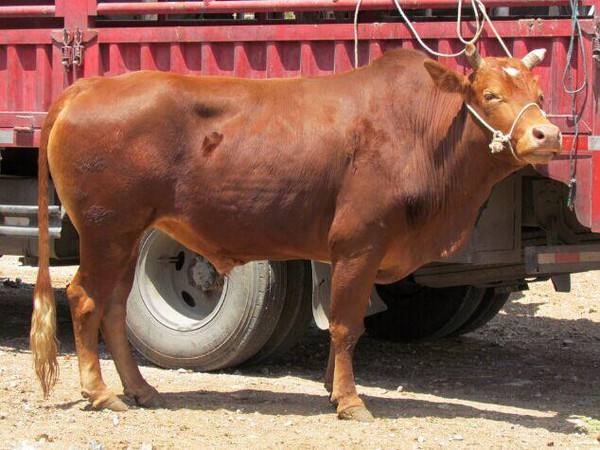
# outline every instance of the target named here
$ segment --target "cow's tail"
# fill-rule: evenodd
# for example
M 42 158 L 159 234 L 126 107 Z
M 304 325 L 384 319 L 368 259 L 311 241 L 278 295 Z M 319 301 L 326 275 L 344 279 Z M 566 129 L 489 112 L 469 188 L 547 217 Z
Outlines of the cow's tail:
M 42 133 L 38 157 L 38 213 L 39 247 L 38 254 L 39 258 L 38 271 L 33 300 L 33 310 L 30 337 L 30 343 L 36 375 L 40 381 L 45 398 L 58 380 L 58 364 L 57 360 L 58 346 L 56 335 L 57 322 L 56 317 L 56 305 L 50 277 L 49 264 L 49 224 L 48 195 L 49 173 L 47 152 L 49 135 L 53 124 L 48 120 L 45 125 Z

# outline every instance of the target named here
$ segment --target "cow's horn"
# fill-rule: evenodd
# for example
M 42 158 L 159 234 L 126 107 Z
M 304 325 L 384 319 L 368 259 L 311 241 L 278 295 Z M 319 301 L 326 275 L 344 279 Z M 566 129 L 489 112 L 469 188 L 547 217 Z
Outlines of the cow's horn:
M 522 60 L 523 64 L 530 70 L 539 64 L 544 58 L 546 53 L 546 49 L 535 49 L 527 54 Z
M 465 54 L 469 63 L 475 71 L 481 66 L 483 61 L 476 48 L 473 44 L 467 44 L 465 47 Z

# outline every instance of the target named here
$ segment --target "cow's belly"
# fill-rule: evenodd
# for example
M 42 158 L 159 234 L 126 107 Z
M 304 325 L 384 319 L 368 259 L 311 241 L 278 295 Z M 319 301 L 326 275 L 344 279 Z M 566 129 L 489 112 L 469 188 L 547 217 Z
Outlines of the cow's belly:
M 327 238 L 334 212 L 335 193 L 323 183 L 327 169 L 314 164 L 308 171 L 305 163 L 283 164 L 274 168 L 272 161 L 261 161 L 258 155 L 251 162 L 241 155 L 221 164 L 208 164 L 195 172 L 192 178 L 179 182 L 174 190 L 175 194 L 173 205 L 159 211 L 156 224 L 184 244 L 214 260 L 215 265 L 219 265 L 219 260 L 232 263 L 241 263 L 258 259 L 321 259 L 327 257 Z
M 486 190 L 470 197 L 470 201 L 459 201 L 447 208 L 446 212 L 434 215 L 426 222 L 421 224 L 417 227 L 408 227 L 402 232 L 397 234 L 389 245 L 377 277 L 377 283 L 391 283 L 399 280 L 414 272 L 424 265 L 437 261 L 441 261 L 454 255 L 465 245 L 474 229 L 479 209 L 487 197 Z

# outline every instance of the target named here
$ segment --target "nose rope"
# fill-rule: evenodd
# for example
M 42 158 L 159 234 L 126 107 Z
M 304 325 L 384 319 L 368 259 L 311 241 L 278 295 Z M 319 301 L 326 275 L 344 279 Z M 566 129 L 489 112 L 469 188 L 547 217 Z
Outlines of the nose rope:
M 513 122 L 508 133 L 506 134 L 490 125 L 473 107 L 468 104 L 465 104 L 467 108 L 480 123 L 492 133 L 492 139 L 489 145 L 490 150 L 492 154 L 498 153 L 503 151 L 506 145 L 508 145 L 512 155 L 515 159 L 521 162 L 526 162 L 517 155 L 511 142 L 513 132 L 517 124 L 527 109 L 534 107 L 538 108 L 545 119 L 547 115 L 537 103 L 532 102 L 527 104 L 520 110 Z

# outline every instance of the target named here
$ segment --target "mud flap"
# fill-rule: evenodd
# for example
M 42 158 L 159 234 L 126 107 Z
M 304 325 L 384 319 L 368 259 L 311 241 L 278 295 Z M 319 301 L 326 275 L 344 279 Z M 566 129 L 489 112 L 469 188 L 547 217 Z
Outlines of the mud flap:
M 318 327 L 323 330 L 328 329 L 329 325 L 330 295 L 331 284 L 330 271 L 330 264 L 314 261 L 313 260 L 312 265 L 313 295 L 312 296 L 312 305 L 313 317 Z M 371 294 L 367 311 L 366 316 L 373 315 L 383 311 L 387 310 L 387 306 L 379 296 L 374 286 Z

